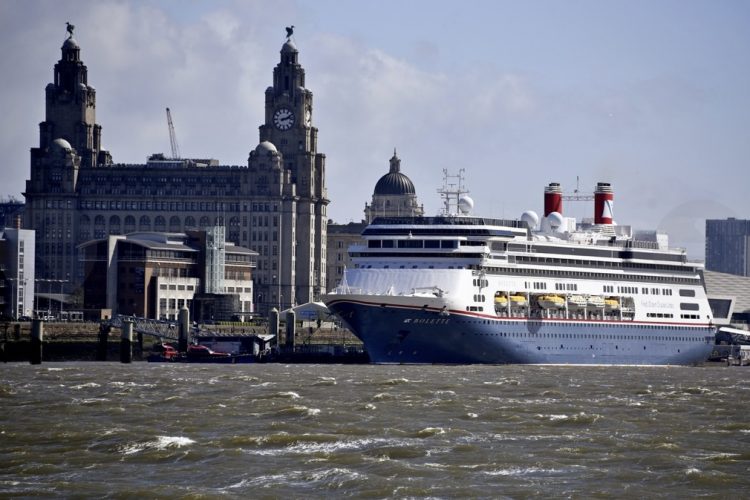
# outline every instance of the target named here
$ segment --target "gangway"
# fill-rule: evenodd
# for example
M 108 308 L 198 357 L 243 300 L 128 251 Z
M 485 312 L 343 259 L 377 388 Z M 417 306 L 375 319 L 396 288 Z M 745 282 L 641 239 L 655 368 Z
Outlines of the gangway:
M 162 339 L 177 341 L 179 340 L 179 326 L 175 321 L 160 320 L 124 315 L 117 315 L 105 323 L 111 327 L 121 329 L 124 322 L 128 321 L 133 323 L 133 331 L 140 334 L 153 336 Z M 190 327 L 190 332 L 191 336 L 196 332 L 197 328 Z

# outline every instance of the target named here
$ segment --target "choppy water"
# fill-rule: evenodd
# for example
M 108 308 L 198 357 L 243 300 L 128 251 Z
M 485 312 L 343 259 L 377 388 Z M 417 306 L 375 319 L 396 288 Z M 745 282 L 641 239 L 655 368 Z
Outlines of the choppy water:
M 466 366 L 221 365 L 82 363 L 48 363 L 38 367 L 20 363 L 0 366 L 0 496 L 163 497 L 452 497 L 521 498 L 533 496 L 590 498 L 629 497 L 747 497 L 750 485 L 750 368 Z

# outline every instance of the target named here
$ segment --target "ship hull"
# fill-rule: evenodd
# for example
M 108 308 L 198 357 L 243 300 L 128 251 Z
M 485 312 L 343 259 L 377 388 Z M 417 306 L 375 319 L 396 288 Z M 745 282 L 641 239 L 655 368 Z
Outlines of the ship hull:
M 715 329 L 705 324 L 686 325 L 624 321 L 593 321 L 499 317 L 450 309 L 447 303 L 436 297 L 401 297 L 358 295 L 330 295 L 324 300 L 331 311 L 343 320 L 356 336 L 362 340 L 373 363 L 500 364 L 514 363 L 522 364 L 661 365 L 693 365 L 705 361 L 711 353 Z

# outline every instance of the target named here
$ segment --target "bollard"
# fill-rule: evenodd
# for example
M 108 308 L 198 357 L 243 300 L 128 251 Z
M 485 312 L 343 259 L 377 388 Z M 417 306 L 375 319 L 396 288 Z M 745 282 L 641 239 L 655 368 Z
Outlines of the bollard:
M 107 324 L 101 323 L 99 329 L 97 349 L 96 360 L 99 361 L 107 361 L 108 337 L 111 330 L 111 326 Z
M 277 346 L 279 346 L 279 313 L 276 308 L 272 308 L 269 314 L 269 329 L 268 333 L 272 336 Z
M 31 352 L 30 353 L 30 364 L 41 364 L 42 360 L 43 326 L 42 320 L 38 319 L 34 319 L 32 322 L 31 338 L 30 345 Z
M 295 345 L 295 327 L 296 315 L 293 310 L 289 310 L 286 315 L 286 347 L 291 349 L 293 352 Z
M 187 307 L 183 307 L 179 312 L 178 339 L 178 350 L 181 354 L 187 352 L 188 342 L 189 342 L 190 322 L 190 315 L 189 311 Z
M 121 330 L 120 357 L 121 363 L 132 363 L 132 351 L 133 329 L 133 323 L 129 321 L 124 321 Z

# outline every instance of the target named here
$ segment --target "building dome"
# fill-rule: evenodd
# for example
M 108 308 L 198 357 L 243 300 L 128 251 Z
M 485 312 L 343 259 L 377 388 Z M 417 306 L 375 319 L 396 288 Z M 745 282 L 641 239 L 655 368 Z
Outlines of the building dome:
M 283 53 L 291 52 L 295 53 L 299 52 L 296 46 L 291 40 L 287 40 L 283 45 L 281 51 Z
M 415 188 L 413 183 L 407 176 L 400 172 L 400 160 L 397 156 L 394 149 L 394 154 L 390 161 L 390 172 L 380 178 L 376 184 L 374 192 L 375 195 L 396 195 L 415 194 Z
M 256 154 L 260 155 L 264 154 L 266 155 L 270 153 L 278 153 L 277 149 L 274 144 L 269 141 L 264 141 L 259 143 L 255 150 Z
M 63 45 L 62 48 L 64 50 L 79 49 L 80 48 L 76 40 L 71 37 L 70 37 L 65 40 Z
M 69 142 L 62 138 L 56 138 L 52 143 L 52 150 L 57 151 L 67 152 L 72 150 L 72 147 Z

